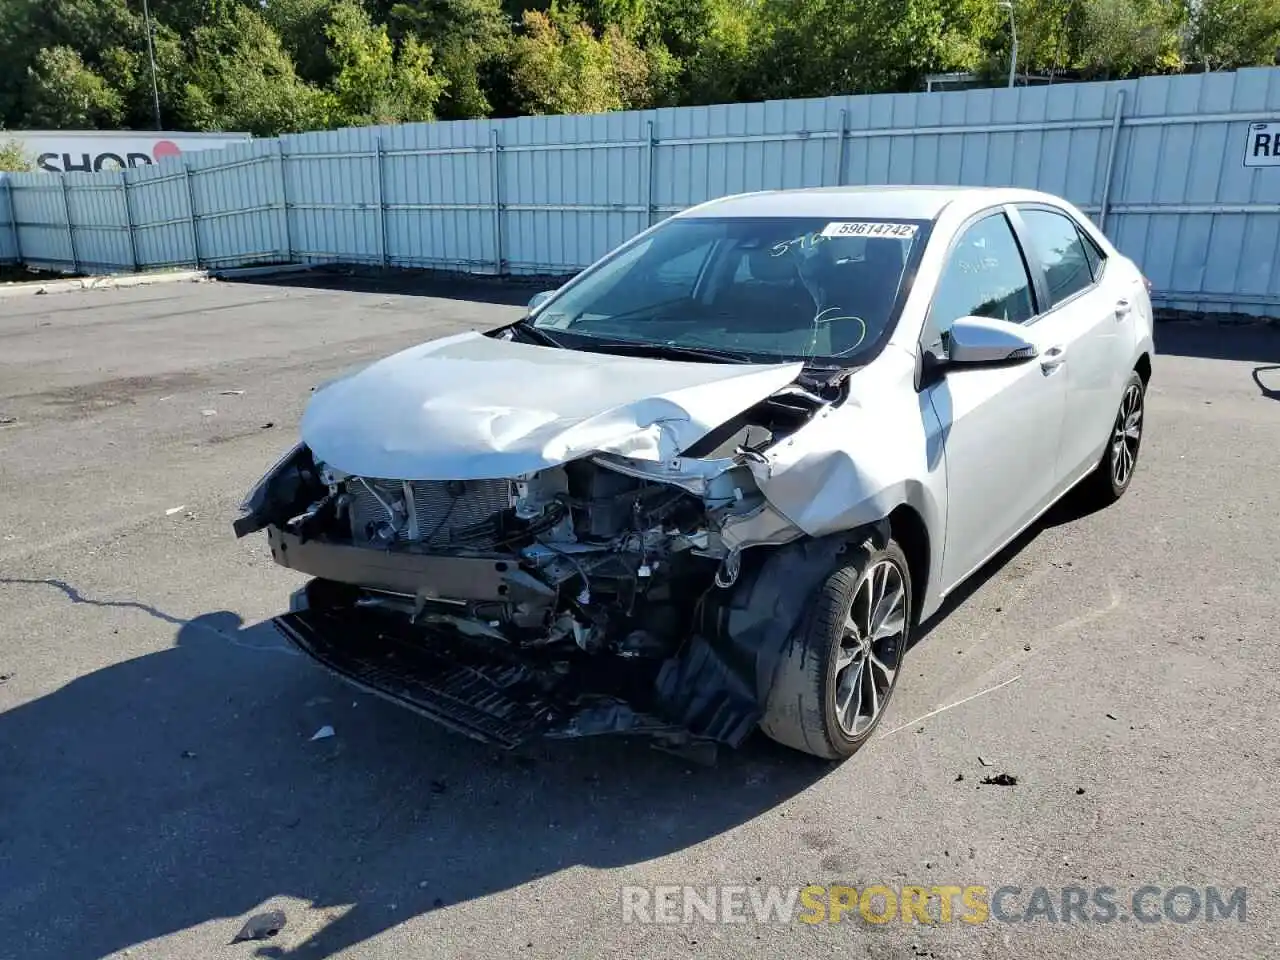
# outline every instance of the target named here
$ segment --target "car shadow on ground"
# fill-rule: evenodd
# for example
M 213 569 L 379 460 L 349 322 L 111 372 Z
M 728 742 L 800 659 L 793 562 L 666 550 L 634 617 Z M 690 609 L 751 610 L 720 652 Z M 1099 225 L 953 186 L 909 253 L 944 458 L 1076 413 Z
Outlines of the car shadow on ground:
M 222 279 L 227 283 L 344 291 L 359 293 L 404 295 L 467 301 L 506 306 L 525 306 L 536 292 L 555 288 L 568 280 L 569 276 L 555 277 L 514 276 L 498 278 L 413 269 L 383 269 L 378 267 L 354 265 L 327 265 L 302 272 L 270 273 L 254 276 L 231 276 Z
M 520 754 L 502 753 L 451 735 L 400 708 L 357 694 L 291 650 L 268 622 L 245 626 L 231 611 L 212 612 L 186 622 L 144 605 L 116 602 L 180 624 L 173 647 L 106 667 L 0 715 L 0 925 L 8 933 L 0 953 L 30 960 L 94 958 L 201 924 L 215 923 L 213 935 L 231 940 L 248 915 L 273 896 L 297 897 L 313 906 L 290 909 L 290 929 L 258 955 L 326 957 L 434 909 L 511 889 L 575 865 L 623 867 L 673 853 L 742 825 L 809 787 L 834 769 L 756 738 L 712 768 L 696 767 L 636 742 L 584 741 L 544 745 Z M 98 603 L 61 584 L 47 583 L 81 603 Z M 336 736 L 313 742 L 311 735 L 327 723 Z

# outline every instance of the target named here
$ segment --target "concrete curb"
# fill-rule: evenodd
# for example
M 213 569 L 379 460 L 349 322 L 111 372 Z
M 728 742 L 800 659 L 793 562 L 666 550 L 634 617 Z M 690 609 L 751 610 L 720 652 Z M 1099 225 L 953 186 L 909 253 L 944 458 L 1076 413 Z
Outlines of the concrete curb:
M 307 271 L 315 268 L 313 264 L 286 264 L 282 265 L 206 270 L 179 270 L 132 274 L 120 274 L 25 282 L 0 285 L 0 299 L 24 296 L 50 294 L 95 289 L 116 289 L 184 282 L 203 282 L 217 278 L 237 279 Z
M 209 279 L 209 272 L 202 270 L 185 270 L 131 275 L 108 275 L 10 284 L 0 286 L 0 299 L 23 296 L 59 293 L 91 289 L 114 289 L 167 283 L 203 281 Z

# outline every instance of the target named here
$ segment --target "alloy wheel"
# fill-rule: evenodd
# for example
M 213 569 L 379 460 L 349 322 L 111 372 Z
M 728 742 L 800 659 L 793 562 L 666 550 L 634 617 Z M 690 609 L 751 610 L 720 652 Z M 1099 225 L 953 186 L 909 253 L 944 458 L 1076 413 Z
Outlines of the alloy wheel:
M 1128 483 L 1135 465 L 1141 438 L 1143 411 L 1142 389 L 1135 383 L 1131 383 L 1126 389 L 1114 427 L 1111 445 L 1111 473 L 1113 484 L 1117 490 L 1123 489 Z
M 870 566 L 862 575 L 855 590 L 850 610 L 846 618 L 835 667 L 835 704 L 838 723 L 846 734 L 855 738 L 864 735 L 874 725 L 887 701 L 901 658 L 906 637 L 908 609 L 903 572 L 893 560 L 884 559 Z

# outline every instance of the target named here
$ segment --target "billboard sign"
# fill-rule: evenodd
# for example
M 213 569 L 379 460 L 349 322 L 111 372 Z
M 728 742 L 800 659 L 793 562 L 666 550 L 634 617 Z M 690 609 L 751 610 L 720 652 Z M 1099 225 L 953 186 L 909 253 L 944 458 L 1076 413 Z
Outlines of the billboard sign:
M 218 134 L 134 131 L 3 131 L 0 138 L 15 140 L 40 172 L 96 172 L 153 164 L 164 158 L 200 150 L 218 149 L 251 139 L 248 133 L 222 133 Z

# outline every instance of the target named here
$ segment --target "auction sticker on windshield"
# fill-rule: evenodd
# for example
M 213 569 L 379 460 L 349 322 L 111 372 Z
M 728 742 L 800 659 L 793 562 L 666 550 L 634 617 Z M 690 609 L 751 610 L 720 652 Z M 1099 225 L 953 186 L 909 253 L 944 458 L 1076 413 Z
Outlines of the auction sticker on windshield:
M 822 231 L 822 235 L 828 237 L 884 237 L 904 239 L 914 237 L 917 231 L 917 225 L 906 223 L 878 222 L 830 222 Z

